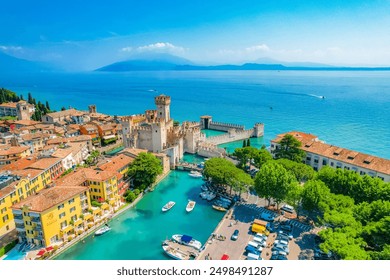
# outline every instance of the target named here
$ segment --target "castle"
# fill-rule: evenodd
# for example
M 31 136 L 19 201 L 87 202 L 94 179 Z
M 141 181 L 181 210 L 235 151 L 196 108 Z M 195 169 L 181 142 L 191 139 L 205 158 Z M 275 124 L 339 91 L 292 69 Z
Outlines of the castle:
M 258 137 L 263 135 L 263 124 L 256 124 L 254 128 L 246 131 L 243 126 L 231 124 L 217 123 L 213 123 L 211 117 L 207 116 L 201 117 L 201 122 L 184 122 L 180 125 L 179 123 L 173 121 L 170 116 L 170 108 L 171 100 L 170 96 L 160 95 L 155 97 L 156 110 L 146 110 L 144 114 L 119 117 L 120 123 L 122 124 L 123 140 L 125 148 L 134 148 L 145 149 L 151 152 L 158 153 L 165 153 L 170 159 L 170 164 L 171 168 L 175 167 L 183 157 L 184 153 L 197 153 L 202 156 L 209 157 L 221 157 L 225 155 L 225 150 L 217 146 L 218 144 L 245 139 L 251 137 Z M 205 134 L 200 131 L 206 128 L 210 128 L 228 132 L 228 134 L 214 138 L 206 138 Z M 207 125 L 204 123 L 207 118 Z

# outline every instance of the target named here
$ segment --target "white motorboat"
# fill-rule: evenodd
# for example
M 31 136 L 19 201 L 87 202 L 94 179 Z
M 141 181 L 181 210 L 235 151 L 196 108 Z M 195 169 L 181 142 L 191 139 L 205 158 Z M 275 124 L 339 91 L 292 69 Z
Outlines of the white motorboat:
M 186 252 L 182 251 L 178 248 L 174 248 L 174 247 L 167 243 L 163 243 L 162 247 L 165 253 L 170 257 L 177 260 L 188 260 L 195 259 L 197 255 L 196 253 L 192 252 Z
M 173 235 L 172 238 L 173 240 L 181 244 L 192 247 L 198 250 L 200 250 L 202 246 L 201 242 L 192 238 L 192 237 L 187 235 L 175 234 L 177 235 Z
M 196 203 L 195 201 L 189 200 L 187 206 L 186 205 L 186 210 L 187 212 L 191 212 L 194 208 Z
M 102 235 L 107 232 L 111 230 L 111 228 L 107 225 L 104 226 L 95 232 L 95 236 L 99 236 Z
M 162 207 L 162 211 L 165 212 L 171 209 L 175 204 L 175 203 L 174 201 L 170 201 Z
M 201 173 L 197 171 L 192 171 L 188 174 L 190 177 L 197 178 L 201 178 L 203 177 Z

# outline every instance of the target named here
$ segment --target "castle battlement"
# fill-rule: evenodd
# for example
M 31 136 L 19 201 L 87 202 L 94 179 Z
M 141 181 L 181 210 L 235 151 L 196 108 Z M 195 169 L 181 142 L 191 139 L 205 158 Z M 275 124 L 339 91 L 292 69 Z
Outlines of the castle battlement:
M 152 127 L 150 126 L 133 126 L 131 127 L 133 131 L 152 131 Z
M 170 96 L 162 95 L 164 94 L 157 96 L 155 98 L 155 104 L 158 105 L 170 105 L 171 101 L 171 97 Z

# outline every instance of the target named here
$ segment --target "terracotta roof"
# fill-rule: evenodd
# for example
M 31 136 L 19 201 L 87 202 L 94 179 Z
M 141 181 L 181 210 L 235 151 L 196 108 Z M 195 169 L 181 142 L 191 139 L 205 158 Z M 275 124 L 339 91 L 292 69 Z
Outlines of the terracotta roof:
M 9 102 L 5 103 L 1 103 L 0 106 L 1 107 L 5 107 L 16 108 L 17 103 L 13 102 Z
M 310 141 L 314 141 L 317 139 L 318 141 L 318 137 L 315 135 L 310 134 L 301 132 L 294 131 L 290 131 L 292 132 L 289 132 L 277 135 L 278 136 L 274 139 L 270 141 L 274 142 L 279 143 L 286 134 L 290 134 L 291 135 L 298 140 L 303 144 Z
M 29 147 L 27 146 L 11 146 L 11 147 L 1 150 L 0 151 L 0 156 L 4 156 L 8 155 L 17 154 L 21 153 L 27 150 L 29 150 Z
M 58 186 L 46 189 L 39 192 L 38 194 L 30 196 L 18 203 L 11 207 L 15 209 L 20 209 L 26 205 L 30 207 L 30 211 L 38 212 L 42 212 L 58 205 L 88 190 L 88 187 L 78 186 Z
M 47 133 L 27 133 L 29 134 L 25 134 L 21 135 L 21 138 L 25 141 L 30 141 L 36 139 L 46 139 L 50 138 L 51 134 Z
M 115 129 L 115 125 L 111 124 L 102 124 L 104 125 L 100 125 L 100 127 L 103 131 L 106 130 L 111 130 Z
M 55 151 L 52 155 L 53 157 L 62 158 L 62 159 L 69 155 L 71 152 L 74 157 L 77 153 L 79 153 L 82 148 L 86 146 L 85 142 L 77 142 L 75 143 L 67 143 L 65 148 L 60 148 Z
M 141 149 L 130 148 L 126 148 L 119 153 L 121 154 L 125 154 L 129 156 L 134 158 L 138 156 L 141 153 L 147 153 L 148 151 L 149 150 Z
M 27 158 L 22 158 L 16 161 L 9 164 L 5 165 L 0 169 L 3 170 L 11 170 L 9 171 L 16 170 L 21 170 L 26 168 L 37 161 L 36 157 L 29 157 Z
M 31 165 L 26 168 L 27 170 L 31 169 L 35 169 L 44 170 L 48 169 L 52 166 L 56 164 L 61 162 L 61 159 L 57 158 L 41 158 Z
M 72 151 L 71 149 L 65 149 L 67 148 L 64 149 L 60 148 L 56 150 L 52 155 L 54 157 L 62 159 L 66 158 L 70 153 L 71 155 Z
M 59 179 L 55 182 L 59 185 L 82 185 L 84 182 L 88 180 L 93 181 L 105 181 L 115 176 L 116 176 L 116 172 L 95 170 L 88 168 L 84 168 L 76 171 L 67 175 L 62 178 Z
M 53 118 L 57 118 L 62 117 L 74 115 L 85 115 L 86 113 L 73 109 L 67 109 L 69 110 L 60 111 L 52 113 L 48 113 L 47 115 Z
M 13 182 L 9 185 L 1 189 L 0 190 L 0 199 L 4 198 L 5 197 L 14 191 L 16 186 L 19 182 L 20 181 L 15 181 Z
M 123 168 L 128 165 L 134 161 L 134 158 L 132 158 L 124 154 L 121 154 L 109 159 L 109 161 L 97 167 L 101 170 L 113 171 L 117 171 Z
M 44 172 L 43 170 L 35 169 L 25 169 L 21 170 L 16 170 L 12 171 L 13 174 L 22 177 L 30 177 L 28 178 L 32 179 L 38 176 Z
M 319 140 L 317 136 L 300 132 L 288 132 L 288 134 L 291 134 L 299 140 L 302 144 L 302 150 L 338 161 L 342 162 L 384 174 L 390 175 L 390 160 L 370 155 L 347 149 L 325 143 Z M 271 142 L 279 142 L 285 134 L 280 134 Z
M 29 126 L 41 123 L 36 121 L 30 120 L 18 120 L 14 122 L 16 124 L 25 126 Z

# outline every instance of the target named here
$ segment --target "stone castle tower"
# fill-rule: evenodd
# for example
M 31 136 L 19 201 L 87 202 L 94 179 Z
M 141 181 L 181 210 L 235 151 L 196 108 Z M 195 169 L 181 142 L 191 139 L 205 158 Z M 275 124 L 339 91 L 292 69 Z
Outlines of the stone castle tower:
M 157 107 L 157 116 L 158 118 L 162 118 L 166 123 L 170 121 L 170 106 L 171 100 L 170 96 L 160 95 L 155 97 L 155 103 Z
M 90 105 L 88 106 L 89 112 L 90 113 L 97 113 L 96 106 L 97 105 Z

